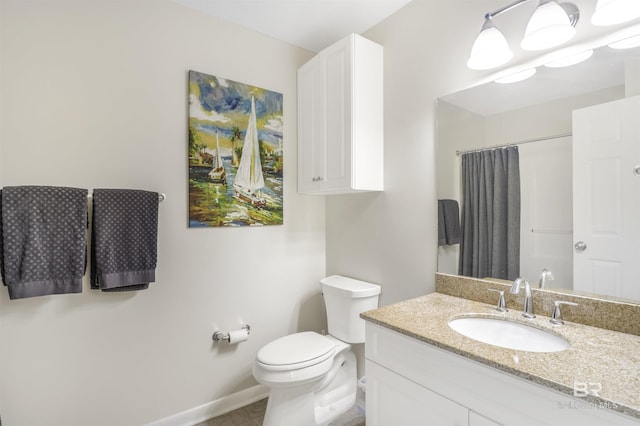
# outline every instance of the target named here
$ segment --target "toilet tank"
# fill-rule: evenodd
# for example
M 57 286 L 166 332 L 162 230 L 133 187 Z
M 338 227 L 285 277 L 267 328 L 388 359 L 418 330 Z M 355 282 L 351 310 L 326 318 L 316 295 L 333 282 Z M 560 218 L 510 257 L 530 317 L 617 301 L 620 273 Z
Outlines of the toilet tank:
M 347 343 L 363 343 L 365 339 L 365 321 L 359 317 L 360 313 L 377 308 L 381 287 L 375 284 L 337 275 L 324 278 L 320 281 L 326 309 L 329 334 Z

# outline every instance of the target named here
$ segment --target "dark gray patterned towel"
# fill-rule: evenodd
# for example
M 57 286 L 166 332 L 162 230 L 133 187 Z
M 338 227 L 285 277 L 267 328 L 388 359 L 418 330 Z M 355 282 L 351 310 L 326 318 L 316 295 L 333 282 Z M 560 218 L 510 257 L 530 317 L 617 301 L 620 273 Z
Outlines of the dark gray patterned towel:
M 106 291 L 127 291 L 147 288 L 149 283 L 155 281 L 155 272 L 157 257 L 158 206 L 159 202 L 158 193 L 140 190 L 120 189 L 94 189 L 93 194 L 92 257 L 91 270 L 91 288 Z
M 3 282 L 8 287 L 10 298 L 14 299 L 56 294 L 82 292 L 82 280 L 85 270 L 87 214 L 87 190 L 78 188 L 35 186 L 20 186 L 16 187 L 4 187 L 2 191 L 2 264 Z
M 3 243 L 2 220 L 2 190 L 0 190 L 0 276 L 3 282 L 3 285 L 6 286 L 6 282 L 4 282 L 4 263 L 3 248 L 4 244 Z
M 438 245 L 452 245 L 461 243 L 462 238 L 459 215 L 459 205 L 457 200 L 443 199 L 438 201 Z

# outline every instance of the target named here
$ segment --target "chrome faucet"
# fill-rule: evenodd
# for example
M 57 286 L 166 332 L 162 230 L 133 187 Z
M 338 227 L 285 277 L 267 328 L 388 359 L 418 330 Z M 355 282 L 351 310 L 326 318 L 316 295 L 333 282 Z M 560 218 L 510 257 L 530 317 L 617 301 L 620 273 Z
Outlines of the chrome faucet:
M 522 316 L 526 318 L 534 318 L 536 317 L 534 313 L 533 302 L 531 287 L 528 281 L 521 277 L 514 280 L 514 281 L 510 290 L 510 294 L 519 294 L 521 285 L 524 285 L 525 291 L 525 295 L 523 312 Z
M 539 281 L 539 288 L 544 290 L 547 279 L 548 280 L 554 280 L 553 274 L 548 269 L 544 268 L 541 273 Z

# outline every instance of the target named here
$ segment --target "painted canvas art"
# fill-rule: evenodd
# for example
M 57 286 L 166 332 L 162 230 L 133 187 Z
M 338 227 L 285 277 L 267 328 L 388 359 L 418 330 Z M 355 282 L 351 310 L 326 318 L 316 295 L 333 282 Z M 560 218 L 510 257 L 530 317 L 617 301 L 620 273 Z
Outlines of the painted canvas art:
M 283 224 L 283 94 L 194 71 L 189 71 L 189 227 L 202 227 L 278 225 Z

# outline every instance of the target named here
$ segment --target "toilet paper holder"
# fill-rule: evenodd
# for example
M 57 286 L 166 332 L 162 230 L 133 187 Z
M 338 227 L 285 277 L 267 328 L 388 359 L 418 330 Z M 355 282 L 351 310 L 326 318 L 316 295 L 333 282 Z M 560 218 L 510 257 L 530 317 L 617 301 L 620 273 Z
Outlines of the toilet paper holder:
M 212 339 L 216 342 L 226 341 L 228 343 L 233 343 L 231 342 L 230 341 L 230 332 L 225 333 L 221 331 L 217 331 L 213 333 Z M 239 331 L 243 331 L 246 332 L 246 336 L 250 334 L 250 325 L 246 324 L 244 324 Z

